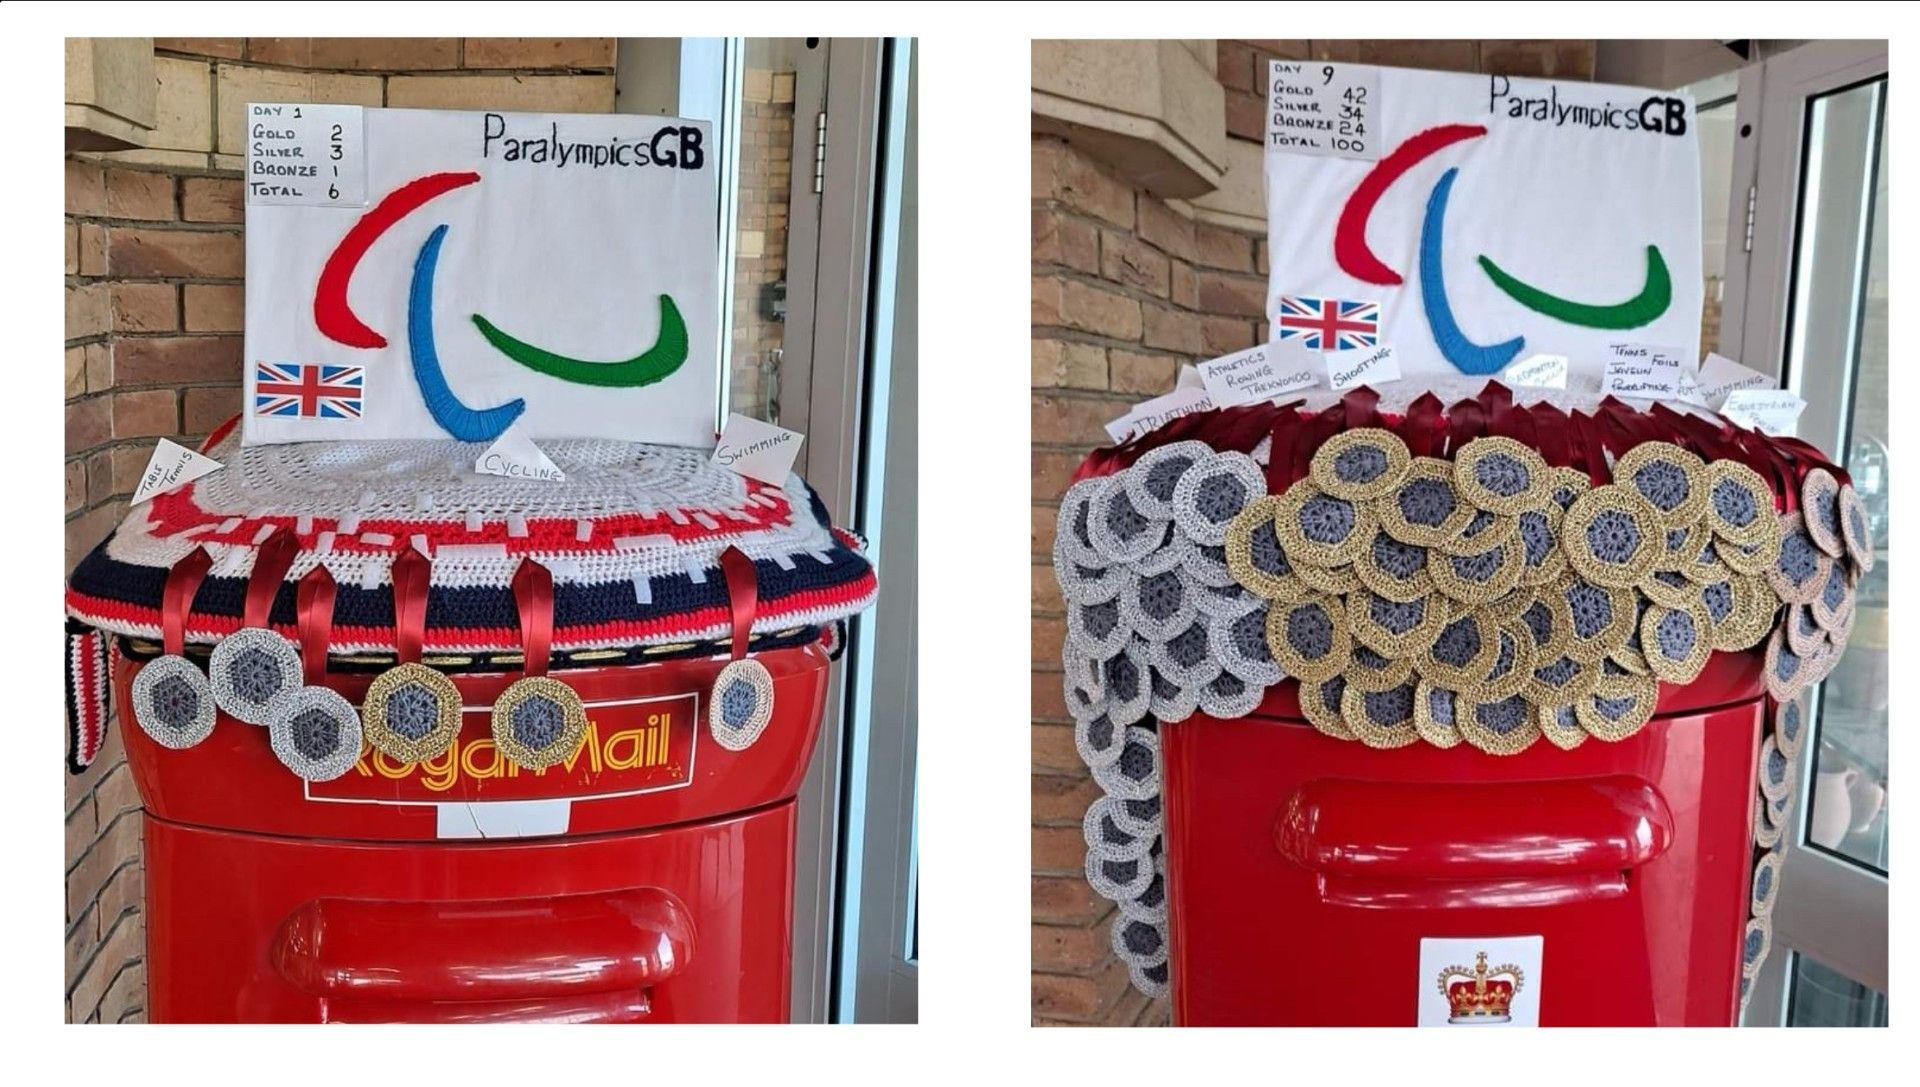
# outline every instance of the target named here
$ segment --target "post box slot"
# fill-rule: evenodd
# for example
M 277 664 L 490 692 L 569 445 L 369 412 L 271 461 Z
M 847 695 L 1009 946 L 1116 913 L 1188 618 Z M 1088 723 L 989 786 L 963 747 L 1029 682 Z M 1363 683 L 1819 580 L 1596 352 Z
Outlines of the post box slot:
M 1407 783 L 1328 778 L 1307 781 L 1287 800 L 1275 825 L 1275 844 L 1283 856 L 1318 875 L 1322 899 L 1335 904 L 1379 908 L 1427 908 L 1451 906 L 1545 906 L 1624 895 L 1630 872 L 1663 853 L 1674 838 L 1673 818 L 1667 804 L 1650 782 L 1624 774 L 1572 780 L 1480 783 Z
M 384 1011 L 406 1019 L 428 1005 L 458 1003 L 476 1006 L 443 1010 L 441 1018 L 484 1016 L 490 1003 L 503 1015 L 510 1006 L 541 1002 L 575 1002 L 547 1008 L 556 1014 L 628 1015 L 645 1013 L 648 991 L 686 969 L 694 947 L 691 917 L 675 896 L 654 887 L 602 893 L 491 901 L 406 902 L 321 897 L 299 906 L 281 923 L 272 944 L 271 959 L 278 973 L 296 988 L 327 1001 L 351 1001 L 361 1014 L 378 1018 Z

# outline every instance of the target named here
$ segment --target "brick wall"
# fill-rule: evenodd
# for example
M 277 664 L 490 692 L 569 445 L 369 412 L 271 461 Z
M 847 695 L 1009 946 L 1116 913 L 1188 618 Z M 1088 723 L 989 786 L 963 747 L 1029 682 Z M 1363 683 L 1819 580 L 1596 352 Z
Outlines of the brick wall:
M 1049 562 L 1059 496 L 1085 453 L 1108 441 L 1102 425 L 1139 401 L 1171 390 L 1179 363 L 1214 357 L 1265 340 L 1266 239 L 1201 222 L 1117 178 L 1112 171 L 1056 137 L 1035 135 L 1032 146 L 1032 777 L 1032 1019 L 1038 1025 L 1158 1025 L 1169 1021 L 1165 1001 L 1149 1002 L 1129 987 L 1125 967 L 1111 954 L 1107 930 L 1117 911 L 1084 883 L 1081 820 L 1097 789 L 1076 753 L 1063 697 L 1059 662 L 1066 618 Z M 1575 78 L 1592 76 L 1593 42 L 1446 41 L 1219 41 L 1218 75 L 1227 93 L 1224 124 L 1229 136 L 1260 141 L 1267 59 L 1314 58 L 1405 66 Z
M 743 80 L 735 272 L 734 315 L 730 396 L 732 411 L 773 422 L 771 402 L 779 393 L 767 376 L 772 369 L 768 353 L 783 346 L 784 323 L 768 316 L 768 290 L 786 277 L 788 214 L 791 187 L 795 76 L 794 71 L 748 70 Z
M 614 39 L 154 39 L 157 125 L 148 149 L 68 157 L 66 164 L 66 556 L 68 569 L 118 523 L 157 436 L 192 444 L 240 407 L 243 253 L 241 229 L 242 110 L 247 100 L 286 100 L 442 108 L 604 112 L 614 106 Z M 66 1008 L 69 1022 L 143 1020 L 145 989 L 138 799 L 115 732 L 89 772 L 67 779 Z

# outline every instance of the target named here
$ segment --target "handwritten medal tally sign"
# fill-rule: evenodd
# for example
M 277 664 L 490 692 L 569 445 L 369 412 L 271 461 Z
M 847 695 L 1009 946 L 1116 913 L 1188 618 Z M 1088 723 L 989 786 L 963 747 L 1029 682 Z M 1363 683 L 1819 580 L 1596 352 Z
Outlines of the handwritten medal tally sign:
M 1267 314 L 1278 336 L 1309 336 L 1328 313 L 1366 313 L 1378 342 L 1392 345 L 1406 379 L 1496 375 L 1513 364 L 1544 353 L 1568 358 L 1570 389 L 1598 392 L 1615 343 L 1656 344 L 1697 356 L 1702 302 L 1699 154 L 1693 101 L 1685 94 L 1627 87 L 1303 61 L 1271 63 L 1265 162 L 1271 256 Z M 1316 303 L 1314 313 L 1299 312 L 1302 299 Z
M 246 403 L 243 438 L 249 443 L 350 439 L 449 438 L 491 444 L 509 430 L 528 439 L 608 437 L 705 448 L 714 446 L 713 392 L 717 384 L 717 166 L 708 123 L 663 117 L 378 109 L 308 104 L 250 104 L 247 155 Z

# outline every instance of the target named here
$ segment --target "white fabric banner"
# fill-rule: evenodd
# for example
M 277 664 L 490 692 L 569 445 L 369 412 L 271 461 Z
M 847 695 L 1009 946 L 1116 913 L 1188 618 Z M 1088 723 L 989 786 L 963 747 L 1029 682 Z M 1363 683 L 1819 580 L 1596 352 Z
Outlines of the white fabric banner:
M 1406 380 L 1465 373 L 1495 377 L 1506 365 L 1543 353 L 1568 357 L 1572 389 L 1597 389 L 1611 343 L 1655 344 L 1697 360 L 1702 301 L 1701 187 L 1694 103 L 1682 93 L 1595 84 L 1295 61 L 1275 61 L 1265 162 L 1271 252 L 1267 308 L 1275 339 L 1303 339 L 1318 351 L 1392 343 Z
M 361 132 L 344 112 L 303 130 L 288 106 L 249 105 L 246 230 L 245 441 L 252 443 L 345 439 L 448 438 L 491 443 L 509 426 L 528 439 L 611 437 L 712 448 L 717 384 L 717 152 L 708 123 L 642 115 L 546 114 L 366 109 Z M 350 203 L 357 189 L 328 180 L 342 159 L 364 177 L 362 203 Z

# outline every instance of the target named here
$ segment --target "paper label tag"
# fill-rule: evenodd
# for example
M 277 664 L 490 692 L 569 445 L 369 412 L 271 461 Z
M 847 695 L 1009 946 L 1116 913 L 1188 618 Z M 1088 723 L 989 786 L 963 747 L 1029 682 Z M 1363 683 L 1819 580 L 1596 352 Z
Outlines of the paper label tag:
M 1694 373 L 1683 370 L 1679 379 L 1679 388 L 1675 399 L 1682 403 L 1702 408 L 1709 408 L 1708 400 Z
M 1468 938 L 1421 938 L 1417 978 L 1418 1026 L 1487 1026 L 1538 1027 L 1543 988 L 1543 939 L 1542 935 Z
M 1774 378 L 1756 371 L 1717 353 L 1709 352 L 1700 365 L 1698 382 L 1704 401 L 1704 406 L 1715 407 L 1723 403 L 1728 395 L 1737 390 L 1775 390 L 1777 383 Z
M 249 103 L 246 116 L 246 199 L 249 204 L 363 207 L 367 204 L 364 107 L 353 105 Z
M 566 477 L 533 441 L 514 431 L 509 431 L 496 440 L 476 461 L 475 470 L 480 473 L 519 479 L 530 479 L 563 482 Z
M 1216 406 L 1225 407 L 1271 400 L 1288 393 L 1317 386 L 1324 366 L 1315 353 L 1292 343 L 1271 342 L 1198 364 L 1197 368 L 1206 389 Z
M 1119 443 L 1157 428 L 1178 417 L 1212 409 L 1217 406 L 1204 387 L 1186 387 L 1138 404 L 1123 416 L 1106 424 L 1105 428 L 1113 442 Z
M 1532 355 L 1509 366 L 1502 376 L 1502 382 L 1511 388 L 1524 387 L 1566 389 L 1569 363 L 1568 356 L 1542 353 Z
M 711 462 L 743 476 L 776 486 L 784 485 L 804 438 L 803 434 L 735 413 L 729 414 Z
M 1683 350 L 1676 348 L 1645 344 L 1616 343 L 1610 345 L 1601 390 L 1602 394 L 1644 400 L 1667 400 L 1676 398 L 1680 390 L 1680 377 L 1686 367 Z
M 1204 388 L 1204 382 L 1197 367 L 1190 363 L 1184 363 L 1179 367 L 1175 389 Z
M 223 464 L 162 437 L 158 441 L 131 500 L 131 504 L 137 504 L 159 494 L 171 491 L 193 480 L 222 468 Z
M 1804 400 L 1791 392 L 1774 389 L 1737 389 L 1728 393 L 1719 410 L 1724 416 L 1740 425 L 1758 430 L 1769 435 L 1792 434 L 1796 427 L 1798 418 L 1806 405 Z
M 1335 390 L 1345 390 L 1363 384 L 1374 386 L 1400 380 L 1401 374 L 1399 361 L 1391 345 L 1385 343 L 1371 347 L 1324 353 L 1328 388 Z
M 1381 115 L 1378 67 L 1324 62 L 1275 60 L 1271 62 L 1266 128 L 1267 151 L 1374 161 L 1382 156 L 1376 121 Z

